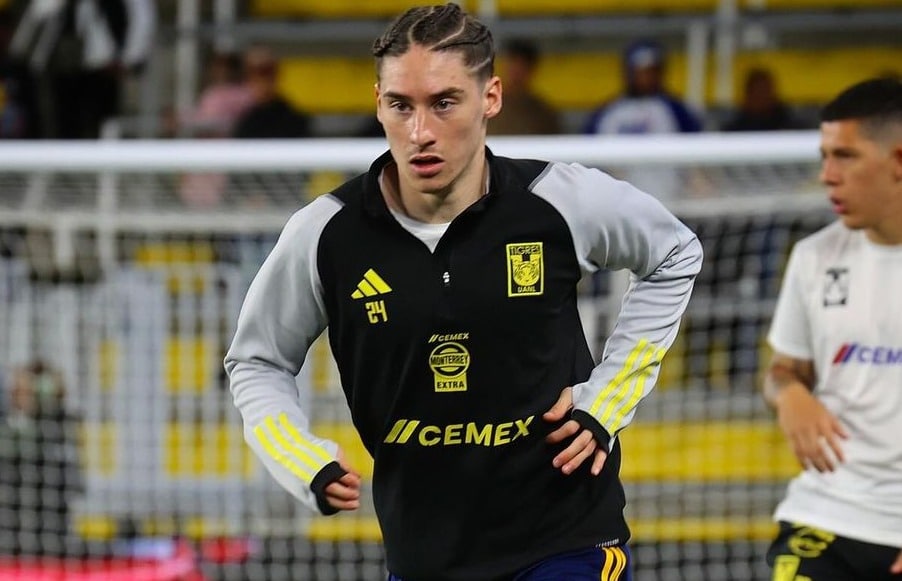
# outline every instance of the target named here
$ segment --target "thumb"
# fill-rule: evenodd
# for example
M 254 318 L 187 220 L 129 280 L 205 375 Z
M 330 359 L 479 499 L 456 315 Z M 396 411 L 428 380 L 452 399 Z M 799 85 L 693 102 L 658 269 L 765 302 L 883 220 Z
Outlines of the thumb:
M 890 569 L 890 572 L 894 574 L 902 574 L 902 550 L 900 552 Z
M 568 412 L 572 406 L 572 387 L 566 387 L 561 393 L 557 401 L 543 416 L 544 419 L 550 421 L 557 421 L 563 418 Z

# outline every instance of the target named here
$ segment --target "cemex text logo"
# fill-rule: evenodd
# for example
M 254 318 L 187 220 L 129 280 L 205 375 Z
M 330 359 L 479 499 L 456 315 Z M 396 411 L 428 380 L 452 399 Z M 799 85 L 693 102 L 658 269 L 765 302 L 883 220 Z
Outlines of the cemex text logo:
M 860 363 L 876 365 L 902 365 L 902 348 L 896 348 L 884 346 L 868 346 L 857 343 L 846 343 L 841 346 L 834 357 L 833 361 L 834 365 L 843 365 L 849 363 Z

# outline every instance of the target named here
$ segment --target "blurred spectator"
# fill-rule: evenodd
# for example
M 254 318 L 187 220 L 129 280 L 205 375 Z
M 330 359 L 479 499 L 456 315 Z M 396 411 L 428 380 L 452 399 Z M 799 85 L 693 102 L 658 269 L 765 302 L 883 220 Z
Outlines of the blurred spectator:
M 75 442 L 76 419 L 65 408 L 64 388 L 60 374 L 39 361 L 14 371 L 8 395 L 7 412 L 0 422 L 0 531 L 0 554 L 61 553 L 69 528 L 69 508 L 71 499 L 83 489 Z
M 18 23 L 10 48 L 12 55 L 26 64 L 36 81 L 43 137 L 70 139 L 99 137 L 103 121 L 121 114 L 122 84 L 128 74 L 139 71 L 150 57 L 156 26 L 156 5 L 154 0 L 31 0 Z
M 230 138 L 239 120 L 255 103 L 255 94 L 248 83 L 244 82 L 240 55 L 221 53 L 213 55 L 207 70 L 207 84 L 201 93 L 196 109 L 187 116 L 177 133 L 198 138 Z M 184 174 L 181 178 L 179 186 L 179 195 L 186 206 L 196 209 L 206 209 L 219 205 L 228 183 L 226 174 L 215 172 L 195 172 Z
M 212 56 L 206 72 L 207 82 L 199 97 L 196 109 L 189 114 L 186 123 L 190 135 L 196 137 L 227 137 L 232 135 L 236 124 L 243 114 L 255 104 L 255 94 L 249 85 L 244 80 L 240 55 L 229 53 L 217 53 Z
M 0 10 L 0 139 L 16 139 L 28 137 L 35 126 L 32 109 L 28 106 L 32 101 L 29 91 L 30 87 L 28 74 L 10 58 L 8 54 L 9 43 L 14 29 L 13 18 L 9 10 Z
M 641 40 L 629 45 L 623 55 L 623 71 L 625 84 L 623 94 L 615 98 L 592 113 L 585 127 L 585 134 L 651 134 L 701 131 L 701 122 L 681 100 L 669 93 L 664 86 L 666 66 L 666 55 L 662 46 L 655 41 Z
M 239 138 L 302 138 L 311 136 L 311 122 L 307 115 L 297 110 L 280 95 L 277 87 L 278 69 L 278 61 L 269 49 L 262 47 L 252 47 L 245 55 L 245 74 L 255 102 L 239 119 L 233 135 Z
M 685 104 L 666 90 L 664 83 L 666 68 L 666 55 L 662 45 L 648 40 L 640 40 L 629 45 L 624 52 L 622 61 L 624 84 L 622 94 L 592 113 L 585 129 L 586 134 L 631 135 L 697 132 L 701 130 L 701 123 Z M 630 168 L 624 169 L 608 168 L 612 173 L 662 200 L 686 194 L 691 176 L 671 166 L 658 165 L 654 167 Z
M 6 74 L 6 71 L 0 71 L 0 139 L 20 139 L 28 137 L 28 128 L 27 113 L 22 101 L 21 81 L 13 75 Z
M 534 92 L 533 81 L 540 58 L 539 48 L 533 43 L 524 39 L 516 39 L 506 44 L 502 53 L 502 66 L 503 102 L 501 112 L 488 122 L 488 134 L 493 135 L 558 134 L 562 130 L 557 112 L 543 99 Z
M 803 129 L 805 125 L 780 98 L 775 79 L 769 70 L 762 68 L 753 68 L 747 74 L 744 84 L 744 91 L 740 108 L 730 120 L 722 127 L 726 131 L 761 131 Z

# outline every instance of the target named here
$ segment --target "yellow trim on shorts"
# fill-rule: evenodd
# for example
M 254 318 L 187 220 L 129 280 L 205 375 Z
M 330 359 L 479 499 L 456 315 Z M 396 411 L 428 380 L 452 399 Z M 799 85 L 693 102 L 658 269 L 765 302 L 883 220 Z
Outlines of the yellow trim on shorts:
M 624 550 L 620 547 L 603 547 L 605 558 L 604 564 L 600 576 L 600 581 L 620 581 L 621 577 L 627 566 L 627 556 Z

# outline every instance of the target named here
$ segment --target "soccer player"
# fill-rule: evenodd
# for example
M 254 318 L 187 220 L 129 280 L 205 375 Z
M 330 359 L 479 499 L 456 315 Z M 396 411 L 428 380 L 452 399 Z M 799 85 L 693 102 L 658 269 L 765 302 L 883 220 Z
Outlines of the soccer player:
M 778 422 L 804 471 L 792 481 L 775 514 L 781 528 L 767 556 L 776 580 L 846 581 L 902 579 L 902 326 L 902 125 L 902 82 L 878 78 L 851 86 L 823 108 L 820 125 L 822 165 L 820 177 L 839 220 L 796 244 L 791 255 L 768 339 L 775 352 L 763 386 L 764 399 L 776 411 Z
M 392 579 L 410 581 L 517 579 L 630 579 L 618 435 L 630 422 L 641 399 L 653 388 L 663 356 L 674 339 L 703 256 L 696 236 L 653 197 L 598 170 L 556 162 L 503 158 L 486 149 L 486 124 L 502 107 L 502 85 L 493 72 L 494 47 L 490 29 L 453 4 L 412 8 L 397 18 L 374 44 L 376 109 L 390 148 L 363 173 L 295 213 L 248 291 L 225 363 L 248 442 L 280 484 L 306 504 L 326 514 L 359 508 L 360 478 L 335 445 L 310 433 L 308 411 L 300 408 L 294 379 L 312 342 L 326 328 L 355 427 L 374 460 L 373 495 Z M 582 275 L 600 268 L 630 269 L 634 275 L 600 365 L 594 364 L 578 317 L 576 287 Z

